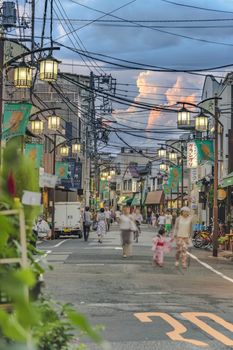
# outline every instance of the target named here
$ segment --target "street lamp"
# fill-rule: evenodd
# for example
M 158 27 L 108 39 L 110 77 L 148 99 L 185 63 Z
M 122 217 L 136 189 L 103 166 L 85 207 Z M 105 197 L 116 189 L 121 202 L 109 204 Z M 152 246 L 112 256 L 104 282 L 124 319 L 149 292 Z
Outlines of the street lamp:
M 42 120 L 37 116 L 35 119 L 30 122 L 31 124 L 31 129 L 33 133 L 39 135 L 43 133 L 44 128 L 44 124 Z
M 166 163 L 162 162 L 159 166 L 160 170 L 166 172 L 167 171 L 167 167 Z
M 202 110 L 195 118 L 195 130 L 201 132 L 206 132 L 208 129 L 208 121 L 209 119 L 207 115 L 206 117 L 206 115 L 202 113 Z
M 14 86 L 18 88 L 30 88 L 32 85 L 32 67 L 31 67 L 24 62 L 21 62 L 18 66 L 14 68 Z
M 158 150 L 158 157 L 161 158 L 166 158 L 166 153 L 167 153 L 165 148 L 163 146 L 159 149 Z
M 60 147 L 60 155 L 66 157 L 69 155 L 69 146 L 65 145 L 64 145 Z
M 218 99 L 222 99 L 216 95 L 215 97 L 208 98 L 202 101 L 197 105 L 192 103 L 186 102 L 185 103 L 193 107 L 197 107 L 213 117 L 215 121 L 214 126 L 214 185 L 213 208 L 213 256 L 216 257 L 218 256 L 218 160 L 218 151 L 219 153 L 218 144 L 218 134 L 219 126 L 221 126 L 223 131 L 223 125 L 219 120 L 219 116 Z M 202 108 L 203 103 L 210 100 L 214 100 L 214 112 L 212 112 L 207 109 L 203 107 Z M 184 106 L 184 102 L 179 102 L 182 103 Z
M 52 56 L 53 55 L 48 55 L 47 57 L 40 60 L 40 71 L 39 76 L 40 80 L 45 81 L 52 82 L 57 80 L 58 74 L 58 67 L 59 61 Z
M 72 144 L 72 152 L 73 154 L 77 154 L 80 153 L 81 149 L 81 145 L 78 143 L 74 143 L 76 144 Z
M 177 154 L 173 149 L 172 151 L 168 153 L 169 162 L 170 161 L 176 163 L 177 161 Z
M 52 116 L 51 114 L 48 118 L 48 129 L 53 130 L 58 130 L 60 127 L 61 122 L 61 118 L 58 116 L 54 114 Z
M 188 126 L 190 126 L 191 123 L 190 118 L 190 113 L 184 106 L 183 104 L 183 106 L 178 112 L 178 117 L 177 122 L 178 128 L 184 128 Z

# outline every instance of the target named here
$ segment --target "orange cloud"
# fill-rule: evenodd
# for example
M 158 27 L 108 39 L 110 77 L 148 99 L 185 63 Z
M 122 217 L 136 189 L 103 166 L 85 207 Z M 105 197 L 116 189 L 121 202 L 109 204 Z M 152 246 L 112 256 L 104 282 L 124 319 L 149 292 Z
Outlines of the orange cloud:
M 196 94 L 198 93 L 192 93 L 192 94 L 187 96 L 187 95 L 182 96 L 182 92 L 183 78 L 180 76 L 179 76 L 176 81 L 176 82 L 173 87 L 168 89 L 165 93 L 169 105 L 177 104 L 177 101 L 187 102 L 194 103 L 196 102 Z

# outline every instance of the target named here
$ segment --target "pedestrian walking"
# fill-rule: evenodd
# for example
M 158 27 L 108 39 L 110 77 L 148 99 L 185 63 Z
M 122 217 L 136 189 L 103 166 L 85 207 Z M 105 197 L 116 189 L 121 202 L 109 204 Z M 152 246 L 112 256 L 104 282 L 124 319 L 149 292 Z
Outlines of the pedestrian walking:
M 167 235 L 169 235 L 171 231 L 172 227 L 172 216 L 169 210 L 167 210 L 165 216 L 165 230 Z
M 181 214 L 176 220 L 174 228 L 174 236 L 176 240 L 176 257 L 175 266 L 178 267 L 181 259 L 183 268 L 186 269 L 187 267 L 187 250 L 190 243 L 190 241 L 192 234 L 192 218 L 190 214 L 190 209 L 187 207 L 182 207 L 181 210 Z
M 147 216 L 146 221 L 148 226 L 151 226 L 152 224 L 152 219 L 151 221 L 152 213 L 152 209 L 149 207 L 147 210 Z
M 138 239 L 140 234 L 141 234 L 141 224 L 143 220 L 142 214 L 141 214 L 139 209 L 136 209 L 136 212 L 134 214 L 134 220 L 136 227 L 136 231 L 134 231 L 134 239 L 136 243 L 138 243 Z
M 164 259 L 164 249 L 166 241 L 165 233 L 166 235 L 166 233 L 164 228 L 160 228 L 157 235 L 153 240 L 153 244 L 152 248 L 153 252 L 153 265 L 156 265 L 160 267 L 163 267 Z
M 99 213 L 97 215 L 97 228 L 98 242 L 101 243 L 103 242 L 103 238 L 106 233 L 107 224 L 106 217 L 105 213 L 104 208 L 101 208 Z
M 118 225 L 120 222 L 121 211 L 120 211 L 118 207 L 115 213 L 115 218 Z
M 133 222 L 132 218 L 130 216 L 130 209 L 129 207 L 125 207 L 124 206 L 122 215 L 120 217 L 120 223 L 121 237 L 123 252 L 123 257 L 126 258 L 130 255 L 131 251 L 132 235 L 132 231 L 134 231 Z
M 86 206 L 83 214 L 83 229 L 84 237 L 84 241 L 87 241 L 89 236 L 90 228 L 92 223 L 91 219 L 91 215 L 89 209 L 89 208 L 90 207 Z
M 161 212 L 158 218 L 158 224 L 159 228 L 164 228 L 165 226 L 165 216 L 163 212 Z
M 152 224 L 153 229 L 155 227 L 157 223 L 157 219 L 155 214 L 156 213 L 152 212 L 151 218 Z
M 107 231 L 111 230 L 110 229 L 111 214 L 111 211 L 107 208 L 105 208 L 105 215 L 107 226 Z

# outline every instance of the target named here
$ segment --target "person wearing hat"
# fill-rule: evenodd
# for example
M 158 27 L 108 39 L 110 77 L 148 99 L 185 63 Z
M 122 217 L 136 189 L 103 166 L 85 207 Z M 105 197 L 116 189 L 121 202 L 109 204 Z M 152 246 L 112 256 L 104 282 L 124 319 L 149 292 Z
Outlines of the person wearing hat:
M 175 266 L 178 267 L 181 259 L 183 268 L 186 269 L 187 267 L 187 250 L 189 243 L 189 241 L 192 235 L 192 218 L 190 214 L 190 209 L 186 206 L 181 208 L 181 214 L 176 220 L 174 228 L 174 236 L 176 240 L 176 257 Z

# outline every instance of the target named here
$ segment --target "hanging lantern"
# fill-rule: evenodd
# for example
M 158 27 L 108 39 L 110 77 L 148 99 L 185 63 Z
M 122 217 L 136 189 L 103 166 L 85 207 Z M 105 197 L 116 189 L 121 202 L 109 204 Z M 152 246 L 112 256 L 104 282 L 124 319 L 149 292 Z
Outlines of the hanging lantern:
M 111 175 L 108 175 L 107 178 L 108 181 L 112 180 L 111 179 Z
M 66 145 L 62 146 L 60 148 L 60 155 L 66 157 L 69 155 L 69 147 Z
M 48 82 L 56 81 L 58 76 L 58 67 L 59 61 L 50 55 L 45 58 L 41 60 L 40 61 L 40 71 L 39 76 L 40 80 L 45 81 L 50 81 Z
M 158 151 L 158 157 L 161 158 L 166 158 L 166 152 L 167 152 L 165 148 L 162 146 Z
M 18 88 L 30 88 L 32 85 L 32 68 L 24 62 L 21 62 L 18 66 L 14 68 L 14 86 Z
M 72 152 L 73 154 L 77 154 L 80 153 L 81 149 L 81 145 L 78 143 L 74 143 L 76 144 L 72 144 Z
M 190 112 L 183 106 L 178 112 L 178 117 L 177 122 L 178 128 L 180 128 L 190 126 L 191 123 L 190 118 Z
M 112 176 L 115 176 L 115 170 L 113 168 L 110 172 L 111 177 Z
M 60 128 L 61 118 L 58 116 L 54 114 L 48 117 L 48 129 L 53 130 L 58 130 Z
M 167 168 L 167 166 L 163 161 L 159 166 L 160 170 L 164 172 L 166 172 Z
M 173 150 L 170 152 L 169 152 L 168 156 L 170 161 L 172 162 L 176 162 L 177 160 L 177 153 Z
M 44 128 L 44 124 L 42 120 L 39 119 L 39 117 L 36 117 L 35 119 L 30 122 L 31 126 L 31 129 L 33 133 L 38 135 L 43 133 Z
M 103 177 L 107 178 L 108 174 L 107 172 L 103 172 L 102 176 L 103 174 Z
M 199 115 L 195 117 L 195 130 L 197 131 L 204 132 L 208 130 L 208 118 L 209 120 L 208 116 L 207 116 L 201 112 L 201 113 L 197 114 Z

